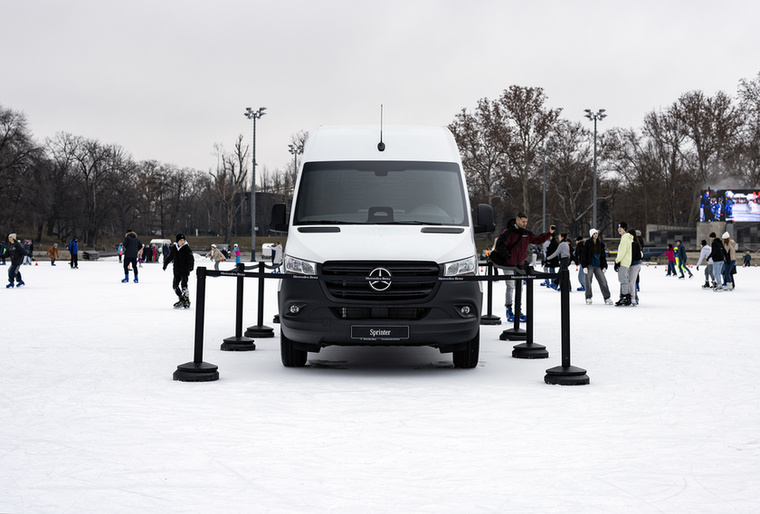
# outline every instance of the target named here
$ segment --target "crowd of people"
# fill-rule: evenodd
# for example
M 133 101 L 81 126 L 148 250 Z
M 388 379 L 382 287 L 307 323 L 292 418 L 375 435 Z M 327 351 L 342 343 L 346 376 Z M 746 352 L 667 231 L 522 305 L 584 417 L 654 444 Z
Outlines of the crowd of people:
M 612 264 L 619 283 L 619 297 L 617 301 L 613 301 L 606 274 L 609 253 L 596 228 L 589 230 L 589 237 L 578 236 L 573 240 L 565 231 L 555 235 L 556 227 L 552 225 L 547 233 L 536 235 L 527 229 L 527 216 L 519 214 L 508 222 L 507 227 L 498 238 L 490 251 L 495 268 L 506 275 L 518 275 L 526 272 L 528 267 L 542 266 L 545 273 L 554 274 L 574 263 L 578 266 L 578 291 L 584 292 L 586 304 L 593 304 L 593 286 L 595 281 L 605 304 L 619 306 L 639 306 L 640 275 L 644 245 L 640 232 L 622 222 L 617 225 L 620 242 Z M 703 288 L 720 292 L 734 290 L 736 286 L 737 244 L 726 231 L 719 239 L 715 233 L 710 233 L 710 244 L 705 240 L 701 241 L 701 252 L 695 267 L 697 271 L 704 264 L 705 282 Z M 664 252 L 668 263 L 666 275 L 684 279 L 694 277 L 689 265 L 684 243 L 679 239 Z M 523 322 L 526 316 L 514 311 L 515 280 L 507 280 L 505 303 L 507 321 L 513 321 L 517 314 Z M 560 291 L 561 287 L 558 278 L 547 278 L 540 282 L 540 286 Z M 750 266 L 751 254 L 747 250 L 742 257 L 743 266 Z M 500 254 L 496 260 L 494 253 Z

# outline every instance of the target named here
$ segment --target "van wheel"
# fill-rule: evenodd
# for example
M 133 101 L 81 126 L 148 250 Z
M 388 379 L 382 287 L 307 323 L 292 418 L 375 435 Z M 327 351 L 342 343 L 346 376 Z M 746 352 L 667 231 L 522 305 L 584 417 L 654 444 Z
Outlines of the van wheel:
M 479 358 L 479 330 L 473 339 L 467 342 L 465 349 L 453 352 L 453 363 L 455 367 L 465 369 L 471 369 L 477 366 Z
M 307 358 L 307 352 L 303 350 L 294 349 L 294 343 L 290 340 L 281 332 L 281 356 L 282 364 L 286 367 L 302 367 L 306 364 Z

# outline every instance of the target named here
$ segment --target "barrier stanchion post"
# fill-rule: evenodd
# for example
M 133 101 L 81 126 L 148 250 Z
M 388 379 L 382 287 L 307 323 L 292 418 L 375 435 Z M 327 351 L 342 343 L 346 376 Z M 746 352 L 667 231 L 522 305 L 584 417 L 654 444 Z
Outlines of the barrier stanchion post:
M 244 263 L 239 263 L 236 268 L 237 274 L 236 303 L 236 315 L 235 336 L 229 337 L 224 339 L 220 349 L 224 351 L 251 351 L 256 349 L 254 339 L 242 335 L 243 316 L 244 284 Z
M 265 338 L 274 337 L 274 332 L 273 328 L 263 325 L 264 295 L 265 269 L 265 265 L 263 261 L 259 262 L 258 293 L 258 312 L 257 325 L 248 327 L 244 336 L 253 337 Z
M 481 317 L 480 325 L 501 325 L 501 318 L 492 314 L 492 303 L 493 281 L 491 279 L 493 275 L 493 266 L 489 260 L 487 263 L 487 274 L 488 278 L 487 285 L 487 314 Z
M 203 343 L 205 298 L 206 267 L 197 267 L 197 278 L 196 309 L 195 328 L 194 361 L 179 365 L 173 375 L 174 380 L 190 382 L 214 381 L 219 379 L 218 366 L 209 363 L 203 362 Z
M 513 346 L 512 358 L 533 359 L 548 358 L 549 354 L 544 345 L 534 343 L 533 339 L 534 333 L 534 279 L 528 277 L 526 287 L 526 342 Z M 533 267 L 528 267 L 527 274 L 532 276 L 533 272 Z
M 561 304 L 561 333 L 562 365 L 552 368 L 546 370 L 545 381 L 548 384 L 559 385 L 588 385 L 590 381 L 585 369 L 577 367 L 571 365 L 570 352 L 570 316 L 569 307 L 570 285 L 569 270 L 565 268 L 560 270 Z
M 500 336 L 500 340 L 525 340 L 527 336 L 525 330 L 520 328 L 520 317 L 522 313 L 522 306 L 521 302 L 522 294 L 522 287 L 523 277 L 516 273 L 512 276 L 517 278 L 513 278 L 515 283 L 514 314 L 514 319 L 513 328 L 504 330 Z

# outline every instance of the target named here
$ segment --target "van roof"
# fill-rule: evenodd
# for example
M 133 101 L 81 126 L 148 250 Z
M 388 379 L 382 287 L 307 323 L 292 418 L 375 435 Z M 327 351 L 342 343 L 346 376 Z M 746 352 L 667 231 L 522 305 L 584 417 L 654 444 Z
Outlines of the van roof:
M 305 148 L 303 162 L 312 162 L 360 160 L 451 162 L 460 162 L 460 158 L 454 138 L 448 128 L 440 126 L 394 125 L 384 126 L 382 130 L 382 140 L 385 145 L 384 151 L 379 151 L 380 125 L 346 125 L 344 126 L 321 126 L 311 133 Z

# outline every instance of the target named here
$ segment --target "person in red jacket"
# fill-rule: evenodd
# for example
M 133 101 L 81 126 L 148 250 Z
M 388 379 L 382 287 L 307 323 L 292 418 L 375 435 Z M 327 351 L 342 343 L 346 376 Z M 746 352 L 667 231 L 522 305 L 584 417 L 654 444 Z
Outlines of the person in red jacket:
M 518 213 L 516 218 L 508 220 L 507 229 L 508 233 L 504 245 L 511 250 L 505 266 L 499 268 L 507 275 L 514 275 L 517 270 L 525 270 L 525 263 L 530 246 L 533 244 L 539 245 L 551 238 L 554 233 L 555 229 L 554 225 L 551 226 L 549 232 L 539 235 L 534 235 L 531 231 L 527 229 L 528 219 L 526 215 L 522 213 Z M 507 320 L 514 319 L 514 314 L 512 308 L 515 284 L 513 280 L 506 280 L 506 291 L 505 306 L 507 310 Z

